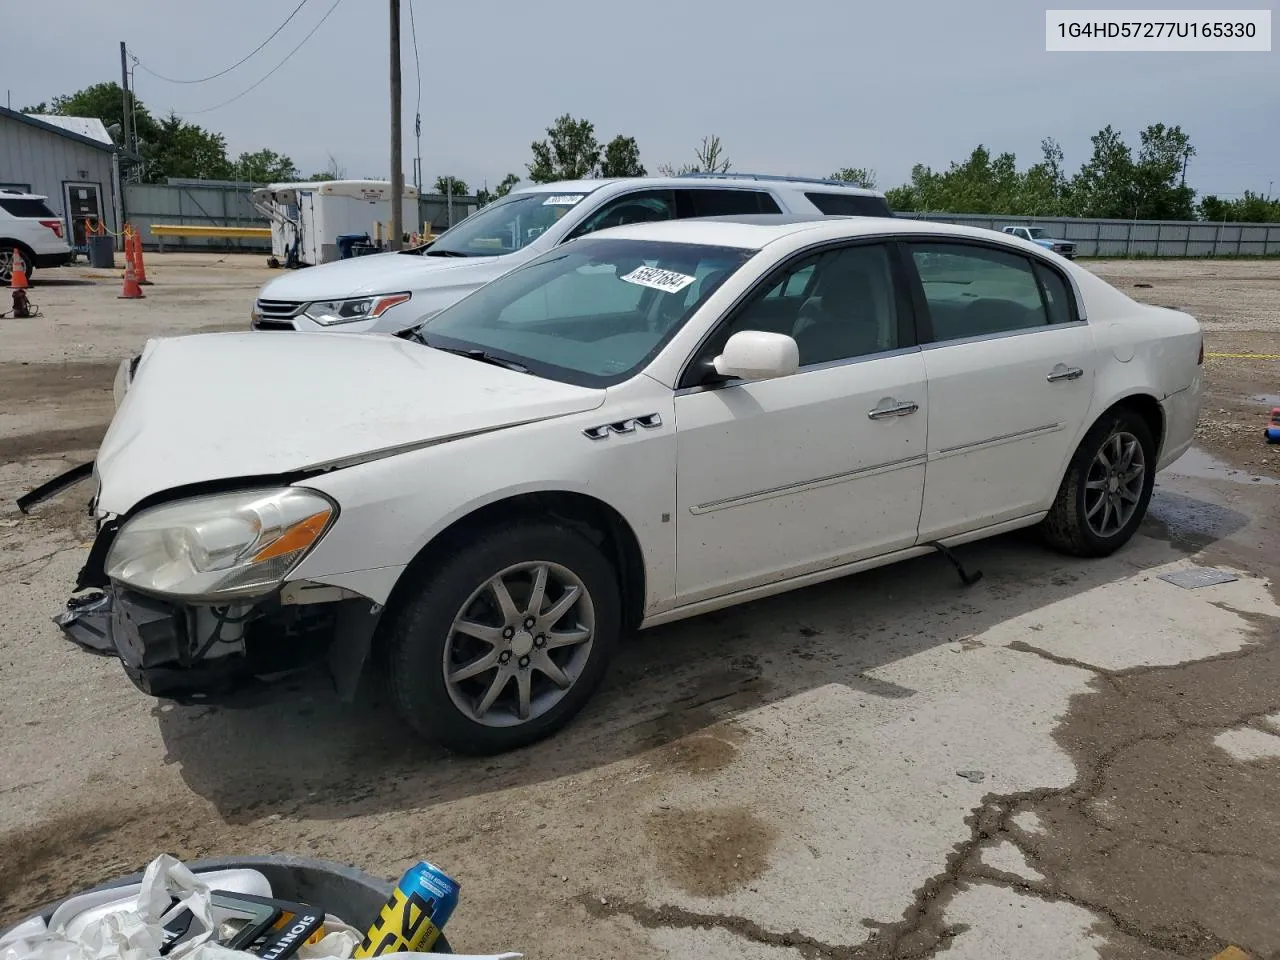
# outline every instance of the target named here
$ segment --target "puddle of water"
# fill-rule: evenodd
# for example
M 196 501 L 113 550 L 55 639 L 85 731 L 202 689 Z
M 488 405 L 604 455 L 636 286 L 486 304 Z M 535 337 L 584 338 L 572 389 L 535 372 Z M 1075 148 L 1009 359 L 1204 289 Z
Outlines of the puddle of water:
M 1253 401 L 1263 404 L 1269 407 L 1280 407 L 1280 394 L 1261 394 L 1250 397 Z
M 1221 480 L 1243 484 L 1272 485 L 1280 485 L 1280 479 L 1268 476 L 1258 475 L 1236 468 L 1198 448 L 1192 447 L 1168 468 L 1169 473 L 1183 476 Z

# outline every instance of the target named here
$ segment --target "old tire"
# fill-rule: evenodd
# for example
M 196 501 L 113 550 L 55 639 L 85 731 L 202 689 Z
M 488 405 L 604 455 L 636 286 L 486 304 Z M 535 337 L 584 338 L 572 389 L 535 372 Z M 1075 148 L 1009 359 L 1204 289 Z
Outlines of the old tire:
M 485 530 L 443 560 L 417 571 L 411 594 L 397 612 L 388 638 L 390 685 L 399 714 L 415 731 L 460 753 L 494 754 L 540 741 L 569 722 L 597 688 L 618 642 L 622 623 L 620 593 L 614 567 L 586 537 L 566 525 L 548 522 L 526 522 Z
M 1090 429 L 1073 455 L 1054 502 L 1041 527 L 1045 539 L 1054 548 L 1074 556 L 1099 557 L 1110 555 L 1129 540 L 1144 518 L 1153 491 L 1156 459 L 1156 444 L 1147 422 L 1135 411 L 1125 406 L 1108 412 Z

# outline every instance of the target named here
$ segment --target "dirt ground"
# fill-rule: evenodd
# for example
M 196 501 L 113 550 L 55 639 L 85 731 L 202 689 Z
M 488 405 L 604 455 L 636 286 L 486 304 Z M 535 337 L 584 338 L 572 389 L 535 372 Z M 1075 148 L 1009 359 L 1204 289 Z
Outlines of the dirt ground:
M 1208 388 L 1198 448 L 1161 476 L 1144 531 L 1114 557 L 1089 563 L 1049 554 L 1028 534 L 966 546 L 960 556 L 985 578 L 964 589 L 944 561 L 930 557 L 644 633 L 625 646 L 604 688 L 569 730 L 531 749 L 485 761 L 454 757 L 409 738 L 372 682 L 354 705 L 339 704 L 321 676 L 218 707 L 182 707 L 139 695 L 115 663 L 73 650 L 48 620 L 63 604 L 93 533 L 80 488 L 21 517 L 12 501 L 38 482 L 90 457 L 109 418 L 115 366 L 152 335 L 246 327 L 253 293 L 270 274 L 260 257 L 149 256 L 146 300 L 117 301 L 118 277 L 74 267 L 35 275 L 40 318 L 0 323 L 0 926 L 51 899 L 137 868 L 163 851 L 183 858 L 281 851 L 342 861 L 390 878 L 424 856 L 462 881 L 462 901 L 447 931 L 460 950 L 517 949 L 530 958 L 973 958 L 1208 958 L 1235 944 L 1253 958 L 1280 957 L 1280 923 L 1273 905 L 1280 873 L 1280 548 L 1280 450 L 1261 443 L 1266 407 L 1280 403 L 1280 361 L 1212 354 L 1280 355 L 1280 262 L 1105 261 L 1088 266 L 1138 299 L 1191 310 L 1206 327 Z M 1230 571 L 1236 581 L 1186 591 L 1158 577 L 1200 565 Z

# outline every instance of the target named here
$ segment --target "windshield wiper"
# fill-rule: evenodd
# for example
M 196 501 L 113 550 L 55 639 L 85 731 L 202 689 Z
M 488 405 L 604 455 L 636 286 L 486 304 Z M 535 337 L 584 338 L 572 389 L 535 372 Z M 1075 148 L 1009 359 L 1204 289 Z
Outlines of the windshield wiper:
M 513 371 L 527 374 L 530 370 L 521 363 L 494 355 L 480 349 L 472 348 L 470 349 L 449 349 L 448 352 L 493 365 L 499 366 Z
M 429 248 L 425 250 L 423 255 L 428 256 L 451 257 L 467 257 L 471 255 L 466 253 L 447 249 L 433 249 Z
M 478 348 L 457 348 L 445 347 L 431 344 L 425 335 L 416 329 L 411 329 L 400 334 L 430 348 L 438 350 L 526 374 L 530 372 L 526 366 L 516 361 L 500 357 Z

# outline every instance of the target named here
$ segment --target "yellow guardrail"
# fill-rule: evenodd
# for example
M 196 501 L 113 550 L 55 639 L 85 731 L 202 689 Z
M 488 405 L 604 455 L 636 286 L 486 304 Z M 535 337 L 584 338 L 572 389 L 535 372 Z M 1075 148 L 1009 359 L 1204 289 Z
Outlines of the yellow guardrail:
M 250 227 L 172 224 L 153 224 L 148 228 L 151 234 L 158 237 L 177 236 L 224 238 L 255 238 L 270 239 L 272 230 L 268 227 Z

